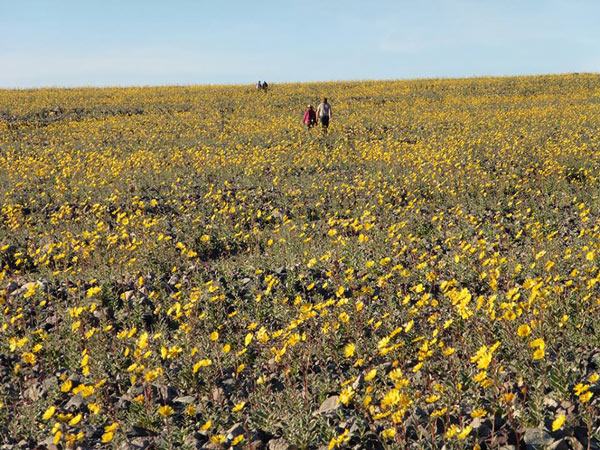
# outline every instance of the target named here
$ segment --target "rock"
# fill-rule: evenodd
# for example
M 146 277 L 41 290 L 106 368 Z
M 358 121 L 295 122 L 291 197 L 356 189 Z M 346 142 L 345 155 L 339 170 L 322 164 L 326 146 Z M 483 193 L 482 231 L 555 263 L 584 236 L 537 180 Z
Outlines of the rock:
M 25 390 L 24 394 L 27 399 L 32 401 L 36 401 L 40 399 L 45 391 L 44 391 L 43 387 L 40 383 L 36 382 L 34 382 Z
M 173 274 L 169 279 L 167 283 L 171 287 L 176 285 L 179 281 L 179 277 L 177 275 Z
M 242 424 L 243 423 L 237 423 L 231 427 L 228 431 L 226 435 L 226 443 L 229 445 L 234 439 L 240 435 L 244 435 L 245 434 L 245 430 Z
M 316 414 L 330 414 L 342 407 L 339 400 L 339 396 L 331 396 L 324 401 L 320 406 Z
M 355 390 L 357 390 L 361 387 L 363 383 L 364 377 L 361 373 L 352 384 L 352 388 Z
M 570 444 L 570 447 L 569 448 L 573 450 L 584 450 L 584 446 L 575 438 L 571 436 L 564 439 L 565 440 Z
M 6 289 L 6 293 L 9 294 L 13 293 L 14 291 L 18 289 L 18 287 L 19 287 L 17 282 L 13 280 L 7 285 Z
M 223 389 L 219 387 L 214 387 L 211 393 L 211 400 L 216 403 L 221 401 L 225 399 L 224 391 Z
M 202 448 L 202 449 L 207 450 L 222 450 L 223 447 L 219 444 L 211 442 L 207 442 Z
M 126 433 L 127 437 L 131 438 L 144 437 L 144 438 L 153 437 L 157 436 L 156 432 L 139 425 L 133 425 L 128 429 Z
M 58 450 L 58 448 L 53 442 L 53 436 L 48 436 L 45 440 L 38 443 L 38 447 L 39 447 L 50 450 L 50 449 L 54 450 Z M 9 447 L 7 448 L 11 448 L 13 447 Z
M 296 450 L 296 447 L 292 446 L 283 438 L 279 438 L 277 439 L 273 439 L 269 441 L 268 445 L 268 449 L 271 450 Z
M 597 370 L 600 366 L 600 352 L 596 352 L 589 357 L 588 362 L 589 360 L 590 369 L 593 370 Z
M 39 288 L 42 284 L 38 281 L 34 282 L 28 282 L 24 284 L 19 288 L 11 292 L 11 295 L 15 296 L 19 296 L 24 294 L 31 288 Z
M 229 390 L 233 389 L 233 387 L 235 384 L 235 380 L 233 376 L 229 377 L 228 377 L 221 380 L 221 385 L 224 389 Z
M 83 401 L 83 398 L 81 394 L 77 394 L 77 395 L 71 397 L 70 399 L 65 406 L 65 409 L 69 410 L 74 409 L 78 409 L 81 405 Z
M 340 434 L 346 430 L 348 430 L 348 436 L 351 438 L 355 436 L 359 429 L 359 427 L 355 418 L 352 418 L 348 420 L 343 422 L 342 422 L 336 427 L 336 431 Z
M 46 392 L 57 384 L 58 381 L 56 376 L 50 376 L 48 377 L 43 380 L 42 385 L 44 392 Z
M 565 400 L 560 403 L 560 408 L 565 411 L 563 412 L 567 415 L 574 413 L 575 407 L 575 405 L 571 402 L 567 400 Z
M 547 407 L 548 409 L 555 410 L 559 405 L 557 401 L 551 397 L 547 396 L 548 397 L 544 397 L 543 401 L 543 405 Z
M 470 425 L 473 429 L 477 431 L 478 436 L 481 438 L 485 438 L 491 435 L 492 430 L 491 427 L 491 421 L 488 419 L 474 418 Z
M 563 439 L 555 442 L 547 448 L 549 449 L 547 450 L 571 450 L 570 442 L 565 439 Z
M 185 404 L 190 404 L 194 402 L 195 401 L 195 397 L 193 396 L 182 396 L 180 397 L 176 397 L 173 402 Z
M 175 398 L 179 396 L 177 390 L 171 386 L 164 385 L 160 384 L 152 384 L 153 394 L 155 392 L 161 396 L 161 397 L 171 403 Z
M 274 375 L 270 378 L 269 383 L 270 391 L 274 393 L 279 392 L 285 390 L 285 386 L 279 379 L 276 375 Z
M 202 448 L 202 445 L 208 441 L 208 435 L 201 433 L 197 432 L 188 435 L 185 437 L 183 442 L 187 447 L 192 448 L 198 449 Z
M 361 437 L 361 442 L 353 448 L 359 450 L 385 450 L 377 435 L 373 432 L 369 432 Z M 415 448 L 421 448 L 420 446 Z
M 151 441 L 146 437 L 136 437 L 131 440 L 129 444 L 125 442 L 123 443 L 124 447 L 121 447 L 125 450 L 125 449 L 130 450 L 142 450 L 151 447 Z
M 528 450 L 534 450 L 541 449 L 552 444 L 554 440 L 550 434 L 546 430 L 539 428 L 526 428 L 523 438 L 526 444 Z
M 254 440 L 249 443 L 249 447 L 250 449 L 259 450 L 264 450 L 266 449 L 266 445 L 263 441 L 259 440 Z
M 587 444 L 588 438 L 588 432 L 586 427 L 580 426 L 575 426 L 573 432 L 574 437 L 583 445 Z

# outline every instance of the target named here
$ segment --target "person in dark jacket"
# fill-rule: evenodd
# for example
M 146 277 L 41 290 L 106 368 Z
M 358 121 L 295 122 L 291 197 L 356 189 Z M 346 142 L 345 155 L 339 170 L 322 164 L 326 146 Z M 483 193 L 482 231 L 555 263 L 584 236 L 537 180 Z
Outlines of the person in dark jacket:
M 331 106 L 328 102 L 327 98 L 323 98 L 322 102 L 318 105 L 317 109 L 317 113 L 318 119 L 321 123 L 323 131 L 326 135 L 332 115 Z

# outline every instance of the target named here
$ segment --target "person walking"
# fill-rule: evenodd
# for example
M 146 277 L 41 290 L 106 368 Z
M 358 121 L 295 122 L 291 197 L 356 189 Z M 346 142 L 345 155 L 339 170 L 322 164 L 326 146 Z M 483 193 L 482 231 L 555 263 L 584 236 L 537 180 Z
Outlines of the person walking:
M 310 130 L 313 126 L 317 124 L 317 116 L 315 111 L 312 105 L 310 104 L 309 104 L 304 114 L 303 118 L 303 122 L 306 127 L 307 131 L 311 131 Z
M 324 97 L 319 105 L 318 105 L 316 113 L 320 122 L 324 133 L 326 134 L 328 129 L 329 124 L 332 117 L 332 113 L 331 106 L 328 102 L 328 99 Z

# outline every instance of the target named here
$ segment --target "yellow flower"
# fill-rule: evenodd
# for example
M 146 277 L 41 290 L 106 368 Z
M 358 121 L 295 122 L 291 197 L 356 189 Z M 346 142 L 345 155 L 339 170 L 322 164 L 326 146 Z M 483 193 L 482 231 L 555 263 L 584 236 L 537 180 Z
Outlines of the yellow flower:
M 213 331 L 210 335 L 210 340 L 214 341 L 218 340 L 219 336 L 219 333 L 217 331 Z
M 454 424 L 451 424 L 446 431 L 445 436 L 445 437 L 449 439 L 455 436 L 460 430 L 458 426 Z
M 209 359 L 203 359 L 196 363 L 193 367 L 193 373 L 197 373 L 200 368 L 205 367 L 212 365 L 212 361 Z
M 556 431 L 562 428 L 564 423 L 565 423 L 566 418 L 564 414 L 561 414 L 556 417 L 552 424 L 552 431 Z
M 543 350 L 545 349 L 545 343 L 543 339 L 542 338 L 538 338 L 530 342 L 529 346 L 533 348 L 536 347 Z
M 103 289 L 99 286 L 95 286 L 88 289 L 86 294 L 88 298 L 93 296 L 100 292 Z
M 159 407 L 158 412 L 161 416 L 166 417 L 168 417 L 174 413 L 174 411 L 172 407 L 168 405 L 164 405 L 164 406 Z
M 343 405 L 347 406 L 350 402 L 352 398 L 354 395 L 354 391 L 352 387 L 351 386 L 347 386 L 347 387 L 343 389 L 339 396 L 339 400 Z
M 505 393 L 502 398 L 504 403 L 507 404 L 509 404 L 515 398 L 515 394 L 513 393 Z
M 107 432 L 115 431 L 118 426 L 119 426 L 118 422 L 114 422 L 110 425 L 106 426 L 104 431 Z
M 56 410 L 55 406 L 50 406 L 45 412 L 42 417 L 45 421 L 49 420 L 54 414 Z
M 194 416 L 196 413 L 196 409 L 195 405 L 191 404 L 186 407 L 186 411 L 185 411 L 188 416 Z
M 488 413 L 483 409 L 478 409 L 474 411 L 469 415 L 473 418 L 479 418 L 483 417 Z
M 28 352 L 24 352 L 22 355 L 23 361 L 28 364 L 33 365 L 37 364 L 36 363 L 36 357 L 34 353 Z
M 518 336 L 523 337 L 529 336 L 531 333 L 531 329 L 529 325 L 525 324 L 519 326 L 517 332 Z
M 467 426 L 461 430 L 457 435 L 457 438 L 460 439 L 464 439 L 471 433 L 472 429 L 472 427 L 471 426 Z
M 451 347 L 448 347 L 442 352 L 444 356 L 449 356 L 455 353 L 455 348 Z
M 364 379 L 365 381 L 369 381 L 373 379 L 376 375 L 377 373 L 377 369 L 372 369 L 365 375 Z
M 430 396 L 424 399 L 428 403 L 434 403 L 441 398 L 440 397 L 440 396 L 435 394 Z
M 206 431 L 212 427 L 212 423 L 209 419 L 205 424 L 201 426 L 201 430 L 204 431 Z
M 114 432 L 112 431 L 107 431 L 102 435 L 101 442 L 104 443 L 108 443 L 112 441 L 114 436 Z
M 447 413 L 448 409 L 447 407 L 441 408 L 443 409 L 433 411 L 430 415 L 431 417 L 438 418 L 443 416 Z
M 74 417 L 69 421 L 69 425 L 72 426 L 76 425 L 80 422 L 82 418 L 82 414 L 78 414 L 78 415 Z
M 396 430 L 393 428 L 387 428 L 382 432 L 382 436 L 387 439 L 389 439 L 393 438 L 396 434 Z
M 579 400 L 583 403 L 585 403 L 589 401 L 592 398 L 593 394 L 591 391 L 587 391 L 579 396 Z
M 351 343 L 349 343 L 345 346 L 344 351 L 344 353 L 346 358 L 349 358 L 353 356 L 355 352 L 355 344 Z
M 535 361 L 536 360 L 543 359 L 545 355 L 543 348 L 538 348 L 534 353 L 533 357 Z
M 479 372 L 473 379 L 474 382 L 478 383 L 485 379 L 487 376 L 487 371 L 483 370 Z
M 219 434 L 211 436 L 210 440 L 212 443 L 219 444 L 224 443 L 226 440 L 226 436 L 225 436 L 221 434 Z
M 238 412 L 242 410 L 246 404 L 246 401 L 242 401 L 238 403 L 237 403 L 232 410 L 232 412 Z

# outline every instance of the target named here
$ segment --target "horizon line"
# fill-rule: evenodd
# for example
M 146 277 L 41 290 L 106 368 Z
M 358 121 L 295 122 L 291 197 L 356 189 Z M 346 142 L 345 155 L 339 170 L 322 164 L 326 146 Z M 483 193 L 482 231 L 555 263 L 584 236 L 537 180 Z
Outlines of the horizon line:
M 600 72 L 575 72 L 538 73 L 491 75 L 449 76 L 436 76 L 393 78 L 374 78 L 340 79 L 320 80 L 304 81 L 300 80 L 288 81 L 268 81 L 269 86 L 278 85 L 318 84 L 339 83 L 392 82 L 435 81 L 469 80 L 486 79 L 526 78 L 543 77 L 577 76 L 592 75 L 600 75 Z M 133 84 L 63 85 L 16 86 L 0 86 L 0 91 L 30 91 L 53 90 L 105 89 L 165 88 L 172 87 L 176 88 L 207 87 L 242 87 L 255 86 L 254 82 L 250 83 L 234 82 L 232 83 L 209 83 L 187 84 L 168 83 L 148 84 Z

